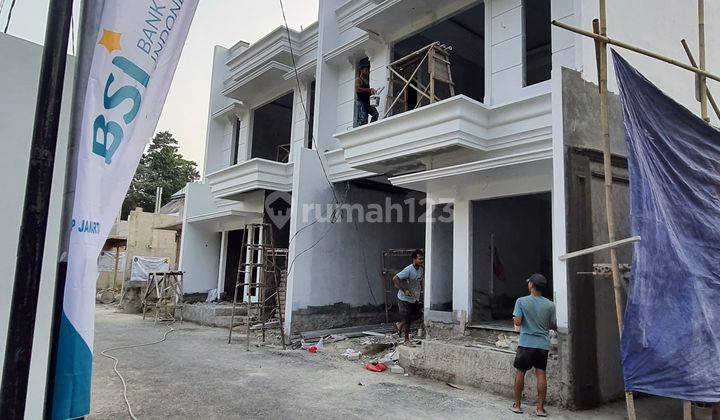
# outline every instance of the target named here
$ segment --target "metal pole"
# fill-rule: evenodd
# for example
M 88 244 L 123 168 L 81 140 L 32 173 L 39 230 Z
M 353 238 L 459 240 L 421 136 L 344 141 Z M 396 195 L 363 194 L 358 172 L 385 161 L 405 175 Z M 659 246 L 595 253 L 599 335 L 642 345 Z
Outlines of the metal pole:
M 600 51 L 597 55 L 600 59 L 598 76 L 600 107 L 601 140 L 603 148 L 603 157 L 605 192 L 606 216 L 607 220 L 608 238 L 609 243 L 615 242 L 615 226 L 612 196 L 612 175 L 611 152 L 607 98 L 607 42 L 600 40 L 595 47 Z M 623 287 L 619 271 L 616 248 L 609 248 L 610 260 L 614 292 L 615 305 L 619 337 L 622 337 L 624 312 Z M 599 0 L 599 21 L 593 21 L 594 31 L 603 37 L 607 37 L 607 25 L 606 0 Z M 636 420 L 633 396 L 632 392 L 625 391 L 627 413 L 630 420 Z
M 52 0 L 48 9 L 48 18 L 42 58 L 37 97 L 21 224 L 19 233 L 15 272 L 0 394 L 0 419 L 18 419 L 24 417 L 38 300 L 55 156 L 62 101 L 70 24 L 73 2 L 69 0 Z
M 699 69 L 704 71 L 706 67 L 705 40 L 705 34 L 704 23 L 705 19 L 704 4 L 704 0 L 698 0 L 698 24 L 699 46 Z M 702 74 L 699 78 L 700 94 L 701 116 L 704 121 L 709 122 L 707 102 L 707 90 L 702 87 L 706 87 L 706 79 Z
M 57 350 L 57 345 L 64 294 L 71 223 L 75 191 L 77 164 L 80 137 L 87 82 L 92 62 L 92 58 L 99 31 L 100 20 L 105 1 L 101 0 L 83 1 L 79 25 L 78 54 L 76 58 L 70 127 L 70 134 L 68 138 L 67 155 L 60 236 L 58 252 L 58 262 L 53 304 L 49 359 L 46 383 L 44 413 L 44 418 L 50 418 L 52 411 Z

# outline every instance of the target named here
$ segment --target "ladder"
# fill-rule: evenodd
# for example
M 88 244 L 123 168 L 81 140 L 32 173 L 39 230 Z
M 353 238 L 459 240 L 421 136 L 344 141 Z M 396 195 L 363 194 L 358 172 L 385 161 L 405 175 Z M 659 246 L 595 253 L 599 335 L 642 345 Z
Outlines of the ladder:
M 234 292 L 233 305 L 229 330 L 228 343 L 231 343 L 233 330 L 236 326 L 235 321 L 236 309 L 239 303 L 246 306 L 246 351 L 250 349 L 251 320 L 259 321 L 262 329 L 262 341 L 265 342 L 266 321 L 277 315 L 283 349 L 286 345 L 283 322 L 284 316 L 281 298 L 284 294 L 281 290 L 280 284 L 281 268 L 277 260 L 287 259 L 287 249 L 276 249 L 274 245 L 272 224 L 264 223 L 253 223 L 244 225 L 243 230 L 238 269 Z M 245 297 L 245 302 L 238 302 L 242 297 L 241 292 Z

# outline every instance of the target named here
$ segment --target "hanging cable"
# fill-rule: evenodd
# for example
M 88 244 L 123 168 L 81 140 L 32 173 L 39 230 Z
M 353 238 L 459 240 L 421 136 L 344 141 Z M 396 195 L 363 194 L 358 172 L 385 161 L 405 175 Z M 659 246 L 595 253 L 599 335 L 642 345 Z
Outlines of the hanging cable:
M 293 49 L 291 36 L 284 8 L 283 1 L 279 0 L 283 20 L 286 31 L 291 57 L 293 69 L 298 91 L 301 92 L 301 84 L 298 73 Z M 316 147 L 313 149 L 316 153 L 320 161 L 320 165 L 326 180 L 330 187 L 334 197 L 336 204 L 340 204 L 333 185 L 328 175 L 319 152 Z M 309 116 L 302 93 L 300 95 L 300 101 L 302 106 L 306 121 L 309 121 Z M 308 133 L 312 144 L 312 132 Z
M 7 33 L 11 19 L 13 10 L 16 3 L 16 0 L 12 0 L 8 13 L 6 24 L 4 29 L 4 33 Z

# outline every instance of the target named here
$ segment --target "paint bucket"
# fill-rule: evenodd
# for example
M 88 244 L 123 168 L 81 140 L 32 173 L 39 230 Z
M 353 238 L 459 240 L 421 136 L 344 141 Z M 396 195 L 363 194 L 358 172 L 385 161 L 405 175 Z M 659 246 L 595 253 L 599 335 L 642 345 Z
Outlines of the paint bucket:
M 380 96 L 376 94 L 377 95 L 371 95 L 370 98 L 370 106 L 373 107 L 378 107 L 380 103 Z

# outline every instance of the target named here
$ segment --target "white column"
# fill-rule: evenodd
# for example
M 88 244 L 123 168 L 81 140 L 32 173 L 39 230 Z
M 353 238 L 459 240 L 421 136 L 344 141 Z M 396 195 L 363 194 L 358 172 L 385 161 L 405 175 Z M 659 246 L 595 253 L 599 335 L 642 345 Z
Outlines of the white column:
M 223 231 L 221 235 L 220 253 L 219 262 L 218 279 L 217 284 L 218 296 L 221 291 L 224 290 L 224 281 L 226 270 L 227 249 L 228 235 L 228 231 Z
M 460 322 L 471 320 L 473 288 L 471 260 L 472 250 L 470 201 L 463 198 L 458 198 L 454 204 L 453 245 L 453 311 L 455 319 Z

